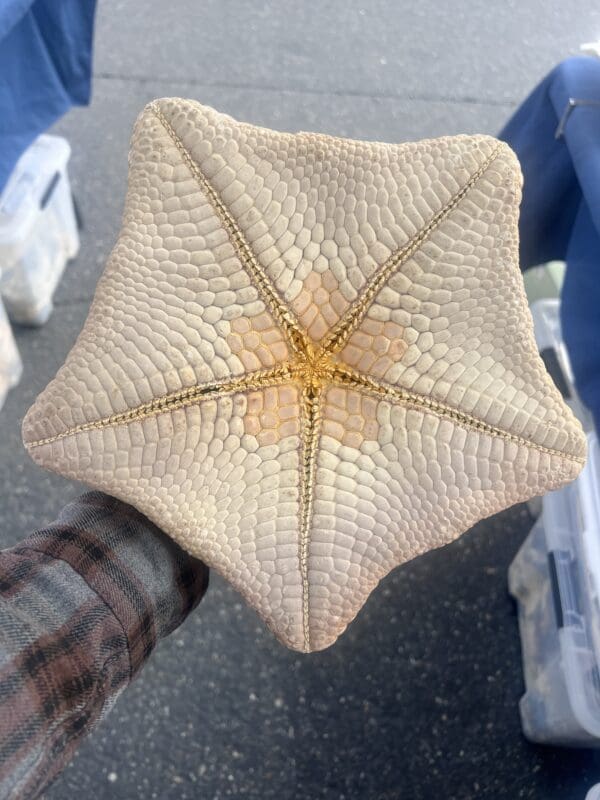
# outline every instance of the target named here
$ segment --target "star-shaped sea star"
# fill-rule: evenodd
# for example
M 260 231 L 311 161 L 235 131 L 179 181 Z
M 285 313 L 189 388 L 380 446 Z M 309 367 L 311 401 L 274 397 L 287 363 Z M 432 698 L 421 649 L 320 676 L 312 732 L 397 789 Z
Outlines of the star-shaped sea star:
M 146 109 L 136 129 L 124 230 L 99 289 L 84 331 L 61 371 L 26 417 L 23 439 L 36 461 L 131 501 L 185 546 L 231 579 L 288 646 L 307 651 L 330 645 L 356 613 L 377 581 L 398 563 L 456 536 L 479 518 L 576 476 L 585 455 L 584 437 L 549 380 L 536 353 L 517 268 L 515 228 L 518 191 L 513 158 L 506 146 L 485 137 L 460 137 L 412 146 L 365 145 L 313 135 L 285 136 L 242 125 L 188 101 L 157 101 Z M 306 220 L 330 233 L 320 245 L 306 234 Z M 324 170 L 336 175 L 337 192 L 322 189 Z M 185 304 L 199 303 L 197 316 Z

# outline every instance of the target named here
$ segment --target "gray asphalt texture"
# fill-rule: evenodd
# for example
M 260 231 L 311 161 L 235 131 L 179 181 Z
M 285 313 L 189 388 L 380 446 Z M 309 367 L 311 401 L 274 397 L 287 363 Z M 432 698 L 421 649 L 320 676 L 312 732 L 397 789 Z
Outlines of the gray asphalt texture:
M 207 598 L 182 628 L 161 644 L 148 666 L 45 796 L 50 800 L 78 797 L 132 799 L 234 798 L 416 800 L 483 798 L 579 800 L 600 776 L 600 756 L 591 752 L 531 746 L 521 735 L 517 703 L 523 691 L 516 613 L 506 589 L 506 569 L 533 522 L 524 507 L 517 507 L 480 524 L 455 543 L 398 568 L 375 592 L 346 634 L 329 650 L 309 657 L 285 651 L 227 584 L 213 574 Z M 118 230 L 124 194 L 128 140 L 135 117 L 150 98 L 175 94 L 195 98 L 245 120 L 287 130 L 319 130 L 346 136 L 394 141 L 461 132 L 497 132 L 521 99 L 554 64 L 600 34 L 600 8 L 591 0 L 498 2 L 466 0 L 456 3 L 335 0 L 323 2 L 161 1 L 99 0 L 93 102 L 89 108 L 72 110 L 56 127 L 72 144 L 71 178 L 85 221 L 80 256 L 70 265 L 57 294 L 55 314 L 44 329 L 16 331 L 25 366 L 23 379 L 0 414 L 0 528 L 2 545 L 9 545 L 52 518 L 82 487 L 41 471 L 29 461 L 20 443 L 20 421 L 26 409 L 62 362 L 84 320 L 95 285 Z

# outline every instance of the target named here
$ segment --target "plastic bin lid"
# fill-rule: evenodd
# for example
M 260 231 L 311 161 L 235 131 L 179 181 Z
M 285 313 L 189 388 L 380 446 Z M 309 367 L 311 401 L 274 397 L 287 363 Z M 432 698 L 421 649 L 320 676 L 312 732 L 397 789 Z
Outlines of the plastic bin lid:
M 0 197 L 0 263 L 9 264 L 22 243 L 26 240 L 39 212 L 44 204 L 44 199 L 56 178 L 65 168 L 70 156 L 70 146 L 65 138 L 43 134 L 24 152 L 16 164 Z
M 532 303 L 530 310 L 533 318 L 535 339 L 539 349 L 542 350 L 547 347 L 556 346 L 562 344 L 562 336 L 560 326 L 560 318 L 559 314 L 560 302 L 559 298 L 543 298 Z

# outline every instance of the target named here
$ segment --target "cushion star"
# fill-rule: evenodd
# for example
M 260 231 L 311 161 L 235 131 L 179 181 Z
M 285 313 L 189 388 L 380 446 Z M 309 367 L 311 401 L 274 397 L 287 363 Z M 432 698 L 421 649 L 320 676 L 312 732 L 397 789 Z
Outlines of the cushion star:
M 537 352 L 518 265 L 517 221 L 521 179 L 517 161 L 507 146 L 487 136 L 460 136 L 397 145 L 351 141 L 315 134 L 287 134 L 239 123 L 191 100 L 162 99 L 148 105 L 137 120 L 132 140 L 129 180 L 122 230 L 97 289 L 85 326 L 62 368 L 29 411 L 23 425 L 24 443 L 37 463 L 108 492 L 136 506 L 188 550 L 229 579 L 286 645 L 305 652 L 325 648 L 347 627 L 380 579 L 399 563 L 452 540 L 481 518 L 575 478 L 585 459 L 585 436 L 550 380 Z

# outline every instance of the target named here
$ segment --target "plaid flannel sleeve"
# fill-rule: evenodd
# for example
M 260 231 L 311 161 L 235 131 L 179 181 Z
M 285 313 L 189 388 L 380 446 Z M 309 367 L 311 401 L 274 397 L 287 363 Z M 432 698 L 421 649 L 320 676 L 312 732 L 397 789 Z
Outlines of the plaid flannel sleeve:
M 68 762 L 82 737 L 94 726 L 140 669 L 160 638 L 174 630 L 201 599 L 208 585 L 208 567 L 186 554 L 138 511 L 99 492 L 88 493 L 66 507 L 56 522 L 37 532 L 12 549 L 0 552 L 0 797 L 24 800 L 37 797 Z

